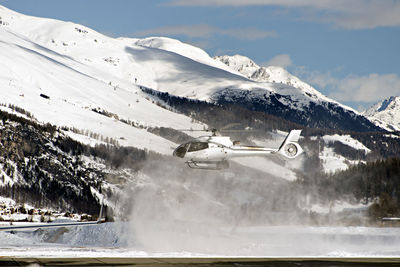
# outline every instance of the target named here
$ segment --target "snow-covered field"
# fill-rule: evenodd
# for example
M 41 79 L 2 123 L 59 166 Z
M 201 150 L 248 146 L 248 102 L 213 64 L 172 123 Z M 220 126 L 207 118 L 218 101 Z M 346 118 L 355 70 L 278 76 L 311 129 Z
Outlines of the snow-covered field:
M 163 224 L 163 227 L 155 228 L 152 235 L 142 236 L 139 229 L 132 228 L 129 222 L 123 223 L 107 223 L 94 226 L 72 227 L 67 231 L 51 229 L 33 232 L 20 232 L 14 233 L 0 232 L 0 256 L 23 257 L 184 257 L 198 257 L 206 256 L 217 257 L 240 256 L 275 257 L 400 257 L 400 228 L 336 227 L 284 226 L 213 227 L 213 225 L 199 225 L 177 222 L 172 225 Z M 158 242 L 154 242 L 153 238 L 157 238 Z M 157 226 L 157 222 L 150 225 Z

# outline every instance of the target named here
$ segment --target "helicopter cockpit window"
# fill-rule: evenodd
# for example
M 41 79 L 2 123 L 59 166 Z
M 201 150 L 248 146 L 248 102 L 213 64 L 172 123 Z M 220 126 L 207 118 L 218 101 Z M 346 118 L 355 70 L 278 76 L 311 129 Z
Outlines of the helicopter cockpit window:
M 206 142 L 194 142 L 190 143 L 190 146 L 188 152 L 192 152 L 201 150 L 209 148 L 208 147 L 208 143 Z
M 180 145 L 174 152 L 174 155 L 178 157 L 183 158 L 185 155 L 188 149 L 190 144 L 188 143 Z

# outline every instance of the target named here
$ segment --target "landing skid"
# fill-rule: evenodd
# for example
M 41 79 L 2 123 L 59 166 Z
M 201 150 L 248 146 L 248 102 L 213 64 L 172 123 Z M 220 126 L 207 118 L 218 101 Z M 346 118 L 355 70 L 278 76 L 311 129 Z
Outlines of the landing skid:
M 186 162 L 189 167 L 193 169 L 197 169 L 214 170 L 218 170 L 225 169 L 229 168 L 229 163 L 225 160 L 226 161 L 212 162 L 204 162 L 188 161 Z

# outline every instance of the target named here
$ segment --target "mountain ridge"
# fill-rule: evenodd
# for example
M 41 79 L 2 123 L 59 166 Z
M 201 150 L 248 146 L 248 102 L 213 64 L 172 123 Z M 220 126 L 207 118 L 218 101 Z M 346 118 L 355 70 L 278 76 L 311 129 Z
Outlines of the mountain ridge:
M 224 55 L 226 56 L 217 56 L 213 58 L 222 62 L 233 69 L 241 73 L 250 79 L 255 81 L 262 82 L 268 82 L 284 84 L 297 88 L 303 91 L 310 96 L 316 98 L 320 98 L 326 101 L 341 105 L 343 107 L 357 114 L 359 113 L 350 107 L 344 105 L 334 100 L 327 97 L 311 86 L 297 77 L 291 74 L 285 69 L 281 67 L 277 66 L 270 66 L 262 67 L 258 65 L 252 60 L 246 56 L 238 55 L 230 56 Z
M 377 125 L 390 131 L 400 131 L 400 96 L 392 96 L 379 102 L 362 113 L 369 118 L 373 122 Z

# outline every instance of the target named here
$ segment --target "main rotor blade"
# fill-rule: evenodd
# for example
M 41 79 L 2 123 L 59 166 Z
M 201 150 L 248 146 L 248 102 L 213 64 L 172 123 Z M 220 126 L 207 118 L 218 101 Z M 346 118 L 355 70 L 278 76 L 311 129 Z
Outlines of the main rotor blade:
M 213 128 L 209 129 L 200 130 L 196 129 L 176 129 L 174 130 L 181 131 L 199 132 L 218 132 L 233 133 L 254 132 L 258 132 L 262 130 L 244 130 L 246 129 L 241 130 L 237 130 L 233 129 L 231 130 L 227 129 L 225 130 L 222 129 L 220 130 Z
M 217 131 L 217 130 L 213 128 L 214 129 L 202 129 L 204 130 L 196 129 L 176 129 L 174 130 L 181 131 L 190 131 L 194 132 L 195 131 L 210 132 Z
M 241 123 L 232 123 L 228 124 L 221 128 L 219 131 L 225 131 L 225 129 L 228 129 L 235 126 L 241 125 Z
M 247 133 L 254 132 L 260 132 L 260 130 L 220 130 L 220 132 L 229 133 L 244 133 L 249 132 Z

